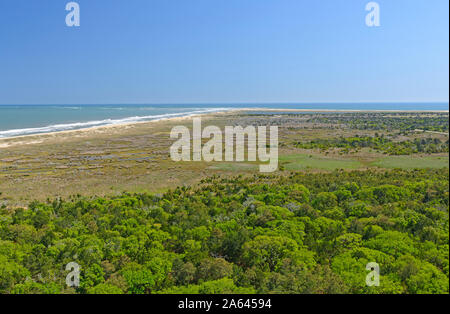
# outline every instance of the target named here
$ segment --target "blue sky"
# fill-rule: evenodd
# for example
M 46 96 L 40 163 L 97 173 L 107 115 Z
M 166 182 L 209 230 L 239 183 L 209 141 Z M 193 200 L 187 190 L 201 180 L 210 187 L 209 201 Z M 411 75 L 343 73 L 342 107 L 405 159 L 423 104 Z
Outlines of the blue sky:
M 371 29 L 365 25 L 365 4 L 370 1 L 352 0 L 112 0 L 78 0 L 81 10 L 81 28 L 70 28 L 65 25 L 65 0 L 0 0 L 0 104 L 210 103 L 271 102 L 429 102 L 448 101 L 449 69 L 449 0 L 379 0 L 381 11 L 381 27 Z

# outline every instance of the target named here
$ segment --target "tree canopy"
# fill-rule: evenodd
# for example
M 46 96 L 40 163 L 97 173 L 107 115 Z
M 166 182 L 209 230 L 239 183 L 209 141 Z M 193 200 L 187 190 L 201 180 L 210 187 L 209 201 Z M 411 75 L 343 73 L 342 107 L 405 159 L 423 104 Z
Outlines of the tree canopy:
M 447 170 L 394 170 L 336 171 L 328 173 L 293 173 L 289 175 L 260 175 L 229 178 L 212 177 L 204 180 L 196 187 L 179 187 L 161 194 L 124 194 L 114 197 L 55 199 L 45 203 L 33 202 L 26 208 L 10 208 L 3 206 L 0 210 L 0 293 L 137 293 L 449 293 L 449 179 Z M 81 266 L 80 286 L 75 288 L 66 287 L 66 266 L 71 261 Z M 370 261 L 380 264 L 380 287 L 367 287 L 365 280 L 368 273 L 365 267 Z

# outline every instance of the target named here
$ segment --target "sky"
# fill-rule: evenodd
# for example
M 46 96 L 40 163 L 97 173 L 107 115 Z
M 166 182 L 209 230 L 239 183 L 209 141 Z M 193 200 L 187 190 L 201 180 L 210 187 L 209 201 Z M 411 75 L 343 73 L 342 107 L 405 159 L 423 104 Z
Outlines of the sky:
M 80 27 L 66 27 L 66 0 L 0 0 L 0 104 L 157 104 L 202 103 L 351 102 L 449 102 L 449 0 L 377 0 L 380 7 L 380 27 L 368 27 L 365 22 L 367 0 L 112 0 L 77 0 L 80 7 Z

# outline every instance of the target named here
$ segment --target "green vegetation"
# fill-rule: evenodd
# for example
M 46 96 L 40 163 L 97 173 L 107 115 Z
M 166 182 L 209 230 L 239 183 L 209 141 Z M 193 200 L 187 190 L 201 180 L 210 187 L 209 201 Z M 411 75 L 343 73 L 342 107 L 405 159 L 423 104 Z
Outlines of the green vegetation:
M 313 169 L 331 170 L 342 169 L 360 169 L 368 167 L 390 168 L 413 169 L 424 169 L 431 168 L 440 169 L 449 167 L 449 156 L 385 156 L 373 161 L 367 161 L 340 157 L 324 156 L 313 154 L 302 154 L 294 154 L 281 156 L 279 160 L 280 162 L 280 168 L 291 171 Z
M 396 113 L 370 112 L 359 112 L 357 113 L 348 113 L 330 114 L 316 115 L 311 117 L 306 121 L 313 123 L 320 123 L 344 125 L 353 129 L 364 130 L 385 130 L 389 131 L 394 130 L 398 130 L 402 132 L 407 132 L 417 130 L 449 133 L 449 117 L 448 113 L 412 113 L 400 112 Z
M 423 168 L 449 168 L 449 156 L 424 156 L 420 157 L 416 156 L 415 157 L 403 156 L 385 156 L 374 162 L 370 165 L 385 168 L 400 168 L 404 169 Z
M 364 165 L 355 160 L 333 158 L 307 154 L 295 154 L 291 155 L 281 156 L 279 160 L 283 168 L 287 170 L 302 170 L 310 168 L 313 169 L 322 169 L 326 170 L 345 169 L 355 169 L 359 168 Z
M 45 203 L 33 202 L 26 208 L 9 208 L 4 204 L 0 211 L 0 293 L 281 293 L 449 293 L 449 175 L 447 170 L 396 170 L 336 171 L 328 173 L 294 173 L 290 175 L 223 178 L 215 177 L 204 179 L 196 187 L 181 187 L 162 194 L 129 194 L 108 198 L 92 198 L 74 197 L 68 200 L 56 199 Z M 80 287 L 75 290 L 65 287 L 65 265 L 75 261 L 81 265 Z M 379 287 L 366 287 L 366 265 L 369 261 L 380 264 L 381 276 Z
M 253 171 L 258 171 L 260 165 L 256 164 L 252 164 L 241 162 L 234 162 L 230 163 L 224 162 L 217 162 L 212 164 L 212 165 L 208 168 L 212 170 L 233 171 L 250 171 L 255 172 Z
M 319 139 L 306 142 L 297 142 L 293 145 L 298 148 L 309 149 L 320 149 L 324 151 L 334 148 L 340 148 L 342 152 L 346 153 L 363 148 L 371 148 L 379 152 L 391 155 L 408 155 L 416 153 L 442 153 L 449 152 L 449 141 L 443 142 L 437 138 L 426 138 L 395 142 L 392 140 L 383 136 L 378 136 L 378 134 L 374 137 L 367 136 L 363 137 L 356 136 L 346 138 L 342 137 L 330 139 Z
M 140 124 L 122 129 L 109 128 L 100 133 L 78 132 L 34 137 L 27 139 L 9 139 L 1 143 L 13 144 L 0 152 L 0 293 L 138 293 L 449 293 L 449 217 L 448 130 L 448 113 L 367 113 L 350 113 L 257 115 L 235 114 L 211 116 L 204 122 L 213 125 L 279 125 L 279 171 L 271 176 L 256 175 L 259 163 L 202 162 L 194 163 L 175 163 L 168 158 L 170 128 L 182 121 L 170 121 Z M 381 272 L 381 287 L 366 287 L 365 280 L 368 262 L 378 262 Z M 81 265 L 80 286 L 76 289 L 67 287 L 65 280 L 69 272 L 65 268 L 70 261 Z M 185 126 L 193 124 L 186 119 Z
M 78 131 L 48 135 L 38 135 L 22 138 L 0 139 L 0 189 L 3 193 L 0 203 L 13 207 L 24 207 L 34 200 L 42 201 L 59 197 L 67 198 L 72 195 L 95 196 L 119 195 L 124 191 L 132 193 L 143 192 L 158 193 L 177 186 L 197 184 L 201 178 L 213 175 L 226 175 L 247 174 L 258 171 L 259 163 L 201 162 L 173 162 L 169 156 L 170 147 L 173 142 L 169 140 L 171 127 L 182 124 L 190 129 L 193 121 L 187 120 L 170 120 L 126 126 L 117 126 L 96 131 Z M 202 122 L 203 126 L 214 125 L 222 129 L 228 125 L 275 125 L 279 126 L 280 171 L 307 171 L 311 169 L 326 171 L 337 169 L 362 169 L 370 167 L 391 167 L 414 168 L 442 167 L 443 162 L 438 158 L 448 156 L 448 133 L 438 133 L 448 131 L 448 113 L 394 113 L 390 112 L 326 113 L 293 113 L 247 114 L 242 111 L 204 116 Z M 410 160 L 394 164 L 398 159 L 384 158 L 388 155 L 408 154 Z

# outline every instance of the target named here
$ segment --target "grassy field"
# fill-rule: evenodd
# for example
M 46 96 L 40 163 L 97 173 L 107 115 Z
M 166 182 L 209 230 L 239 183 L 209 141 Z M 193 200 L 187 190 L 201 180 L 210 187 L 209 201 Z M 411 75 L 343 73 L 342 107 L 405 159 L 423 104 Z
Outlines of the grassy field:
M 313 155 L 307 154 L 295 154 L 293 155 L 289 155 L 281 156 L 279 160 L 286 170 L 302 170 L 310 168 L 311 169 L 322 169 L 326 170 L 345 169 L 357 169 L 363 167 L 362 163 L 356 160 L 346 159 L 342 158 L 340 159 L 336 158 Z
M 258 171 L 259 167 L 257 164 L 244 163 L 240 163 L 232 162 L 234 163 L 222 162 L 216 162 L 207 168 L 211 170 L 228 171 L 239 171 L 237 172 L 244 171 Z
M 373 166 L 384 168 L 400 168 L 404 169 L 423 168 L 442 168 L 449 167 L 449 156 L 413 156 L 415 157 L 407 156 L 387 156 L 380 159 L 370 164 Z
M 286 155 L 280 157 L 280 164 L 284 166 L 284 169 L 289 170 L 320 169 L 326 170 L 345 169 L 357 169 L 373 167 L 386 168 L 399 168 L 403 169 L 426 168 L 442 168 L 449 167 L 449 156 L 384 156 L 372 161 L 362 160 L 358 160 L 358 158 L 344 157 L 336 158 L 324 156 L 302 153 L 300 154 Z
M 0 204 L 14 204 L 25 206 L 33 199 L 44 201 L 48 198 L 62 197 L 66 198 L 72 195 L 117 195 L 124 191 L 133 192 L 161 192 L 176 186 L 193 185 L 206 176 L 218 175 L 222 176 L 259 173 L 259 162 L 173 162 L 168 155 L 172 141 L 169 136 L 171 128 L 176 125 L 184 125 L 191 129 L 193 122 L 189 118 L 180 120 L 171 120 L 99 129 L 90 131 L 78 131 L 0 140 Z M 353 130 L 345 127 L 306 123 L 304 115 L 289 118 L 273 116 L 258 117 L 235 113 L 206 115 L 202 119 L 203 126 L 216 125 L 222 129 L 226 125 L 262 125 L 269 123 L 279 125 L 279 172 L 302 171 L 332 171 L 336 169 L 364 169 L 372 167 L 391 168 L 441 168 L 448 167 L 448 154 L 428 155 L 389 156 L 367 149 L 345 154 L 339 151 L 329 151 L 311 150 L 296 148 L 292 144 L 299 140 L 304 140 L 342 136 L 361 135 L 374 135 L 376 131 L 366 130 Z M 447 140 L 443 134 L 437 134 L 443 141 Z

